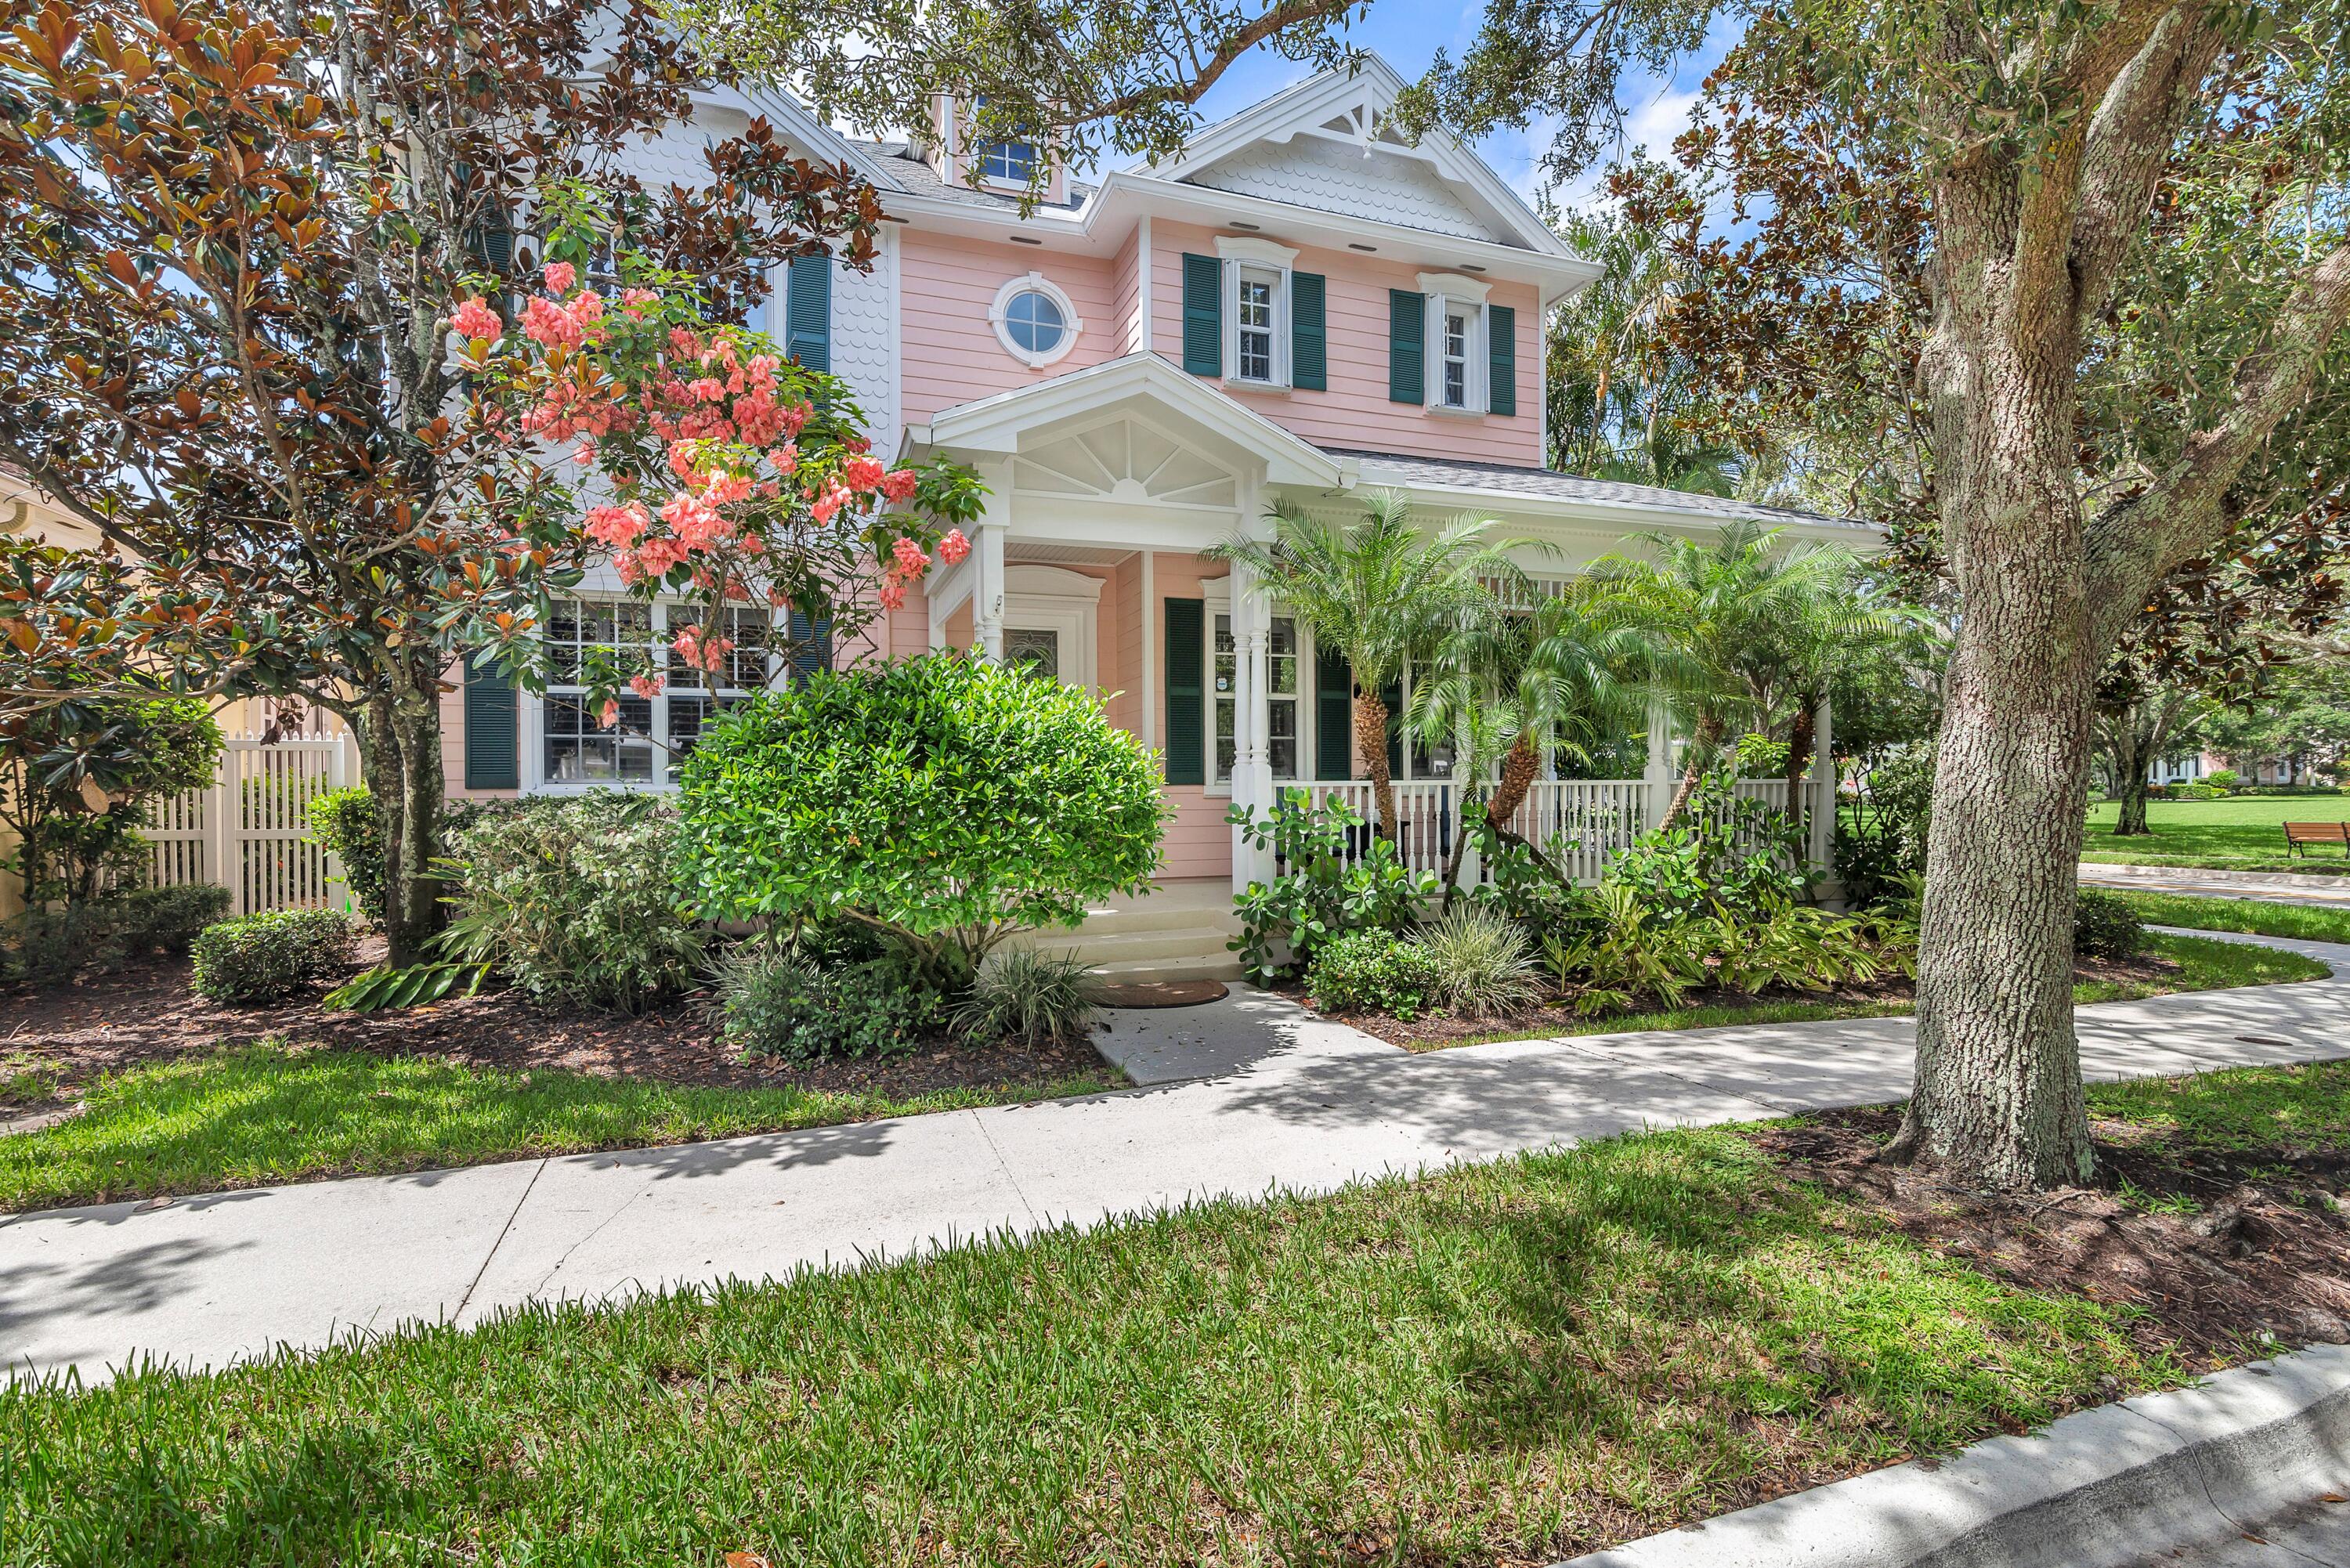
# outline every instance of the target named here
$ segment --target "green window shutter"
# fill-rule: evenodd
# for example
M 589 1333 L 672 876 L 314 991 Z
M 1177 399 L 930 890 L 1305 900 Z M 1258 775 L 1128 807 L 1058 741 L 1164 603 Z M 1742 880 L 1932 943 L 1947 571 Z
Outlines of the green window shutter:
M 1491 414 L 1508 417 L 1516 415 L 1515 381 L 1515 313 L 1513 307 L 1493 305 L 1489 307 L 1489 369 L 1488 408 Z
M 517 693 L 512 680 L 494 664 L 480 667 L 469 655 L 463 661 L 464 761 L 463 780 L 466 789 L 515 789 L 519 787 Z
M 1167 597 L 1163 602 L 1165 635 L 1166 775 L 1167 784 L 1198 785 L 1205 784 L 1204 606 L 1202 599 Z
M 785 307 L 785 347 L 787 355 L 809 369 L 829 372 L 829 331 L 831 317 L 831 257 L 827 254 L 795 257 L 788 264 Z
M 1390 289 L 1390 400 L 1421 405 L 1426 401 L 1425 368 L 1426 306 L 1424 296 L 1418 292 Z
M 1343 656 L 1329 651 L 1317 651 L 1315 672 L 1315 779 L 1326 781 L 1347 780 L 1353 776 L 1352 712 L 1352 683 L 1350 668 Z
M 789 660 L 789 680 L 797 681 L 819 670 L 832 669 L 834 653 L 831 625 L 828 617 L 811 625 L 805 613 L 795 609 L 789 614 L 788 635 L 794 649 Z
M 1211 377 L 1222 376 L 1222 264 L 1217 257 L 1186 253 L 1183 256 L 1183 367 L 1188 373 Z
M 1322 274 L 1291 273 L 1291 303 L 1293 335 L 1292 385 L 1298 389 L 1326 390 L 1326 281 Z

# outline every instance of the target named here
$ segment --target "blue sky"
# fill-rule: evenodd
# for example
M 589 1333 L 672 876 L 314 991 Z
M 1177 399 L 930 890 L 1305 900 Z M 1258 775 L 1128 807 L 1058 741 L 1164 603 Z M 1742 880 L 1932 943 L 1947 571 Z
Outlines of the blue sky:
M 1483 15 L 1482 0 L 1429 4 L 1417 0 L 1371 0 L 1367 16 L 1349 30 L 1348 36 L 1359 46 L 1378 52 L 1409 79 L 1425 70 L 1440 47 L 1458 58 L 1472 42 Z M 1624 151 L 1644 144 L 1661 156 L 1686 124 L 1698 87 L 1736 37 L 1735 29 L 1718 22 L 1702 52 L 1680 61 L 1670 78 L 1626 78 L 1617 93 L 1626 119 Z M 1214 120 L 1242 109 L 1307 74 L 1305 68 L 1261 47 L 1236 64 L 1203 99 L 1200 107 L 1205 120 Z M 1479 150 L 1493 168 L 1531 201 L 1543 182 L 1538 160 L 1548 140 L 1547 130 L 1537 124 L 1523 131 L 1502 130 L 1483 140 Z M 1588 174 L 1560 193 L 1563 205 L 1588 205 L 1597 181 Z

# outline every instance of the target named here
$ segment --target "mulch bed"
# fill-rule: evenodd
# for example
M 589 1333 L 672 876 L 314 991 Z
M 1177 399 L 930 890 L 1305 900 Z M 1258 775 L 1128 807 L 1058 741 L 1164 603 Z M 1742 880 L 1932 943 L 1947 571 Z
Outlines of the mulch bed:
M 2289 1345 L 2350 1340 L 2350 1158 L 2301 1148 L 2224 1154 L 2180 1146 L 2168 1135 L 2128 1124 L 2093 1122 L 2099 1168 L 2094 1186 L 2017 1196 L 1973 1192 L 1950 1186 L 1933 1168 L 1892 1167 L 1874 1158 L 1899 1126 L 1898 1106 L 1830 1112 L 1750 1135 L 1791 1172 L 1856 1204 L 1919 1242 L 1987 1273 L 2037 1289 L 2064 1290 L 2142 1309 L 2130 1329 L 2144 1349 L 2171 1349 L 2200 1373 L 2267 1351 L 2262 1334 Z M 2124 1183 L 2151 1199 L 2189 1198 L 2199 1207 L 2188 1213 L 2153 1212 L 2117 1195 Z
M 1103 1060 L 1087 1041 L 1033 1049 L 1020 1045 L 977 1046 L 941 1038 L 900 1056 L 801 1064 L 743 1058 L 716 1034 L 695 998 L 686 997 L 644 1015 L 629 1017 L 538 1002 L 503 990 L 410 1009 L 365 1013 L 325 1010 L 313 993 L 278 1005 L 239 1007 L 215 1005 L 192 994 L 186 960 L 151 960 L 57 988 L 0 995 L 0 1075 L 47 1068 L 63 1082 L 56 1099 L 14 1106 L 0 1096 L 0 1119 L 71 1098 L 97 1075 L 256 1041 L 370 1052 L 388 1056 L 423 1055 L 508 1071 L 555 1069 L 687 1085 L 877 1093 L 897 1097 L 956 1087 L 1036 1082 L 1103 1069 Z M 378 938 L 361 945 L 362 965 L 381 961 Z
M 1420 1051 L 1503 1036 L 1534 1037 L 1579 1026 L 1607 1026 L 1611 1017 L 1630 1017 L 1638 1014 L 1601 1014 L 1586 1021 L 1575 1013 L 1570 998 L 1554 996 L 1524 1012 L 1471 1017 L 1423 1015 L 1407 1023 L 1381 1013 L 1328 1012 L 1323 1014 L 1407 1049 Z M 1721 991 L 1691 992 L 1684 1001 L 1685 1009 L 1752 1006 L 1775 1002 L 1885 1005 L 1913 1001 L 1914 982 L 1897 972 L 1872 983 L 1842 986 L 1825 991 L 1773 990 L 1752 995 Z M 2076 960 L 2074 981 L 2158 982 L 2177 974 L 2180 966 L 2168 960 L 2149 956 L 2129 961 Z M 1292 981 L 1275 988 L 1301 1002 L 1312 1002 L 1301 985 Z

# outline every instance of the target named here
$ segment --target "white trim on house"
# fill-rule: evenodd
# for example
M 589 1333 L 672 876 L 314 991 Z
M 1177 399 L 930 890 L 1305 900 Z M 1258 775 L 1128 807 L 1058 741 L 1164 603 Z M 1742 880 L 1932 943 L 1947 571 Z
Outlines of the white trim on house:
M 995 295 L 987 314 L 1000 343 L 1008 354 L 1032 368 L 1044 368 L 1059 362 L 1076 348 L 1083 323 L 1073 300 L 1060 286 L 1040 272 L 1033 271 L 1007 279 Z M 1061 317 L 1061 335 L 1048 349 L 1028 349 L 1018 343 L 1012 333 L 1008 313 L 1013 301 L 1028 293 L 1035 293 L 1052 303 Z
M 1005 569 L 1003 625 L 1008 643 L 1011 633 L 1023 630 L 1050 631 L 1057 638 L 1058 676 L 1063 681 L 1091 692 L 1098 687 L 1098 604 L 1103 585 L 1102 579 L 1057 566 L 1034 564 L 1011 564 Z
M 976 453 L 1010 454 L 1020 452 L 1024 435 L 1081 416 L 1109 412 L 1128 399 L 1149 403 L 1188 420 L 1264 464 L 1268 483 L 1330 488 L 1339 483 L 1338 462 L 1315 446 L 1155 354 L 1147 352 L 1129 355 L 941 411 L 924 427 L 909 431 L 910 442 Z
M 1251 146 L 1304 136 L 1321 138 L 1428 163 L 1447 183 L 1519 244 L 1498 247 L 1563 258 L 1571 254 L 1566 244 L 1514 191 L 1473 151 L 1442 129 L 1433 130 L 1414 145 L 1385 135 L 1384 118 L 1407 84 L 1378 54 L 1363 50 L 1350 65 L 1327 68 L 1201 130 L 1171 156 L 1130 171 L 1133 177 L 1175 184 Z M 1327 129 L 1326 122 L 1342 114 L 1352 118 L 1356 130 L 1341 136 Z

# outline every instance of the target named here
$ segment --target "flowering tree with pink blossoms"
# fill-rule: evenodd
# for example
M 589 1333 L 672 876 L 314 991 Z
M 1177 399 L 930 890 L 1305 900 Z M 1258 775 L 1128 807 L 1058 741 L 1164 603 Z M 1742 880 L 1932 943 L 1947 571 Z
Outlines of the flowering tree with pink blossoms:
M 861 415 L 841 381 L 784 358 L 762 333 L 709 319 L 681 281 L 622 261 L 624 283 L 611 297 L 584 284 L 577 264 L 557 258 L 542 269 L 543 290 L 523 300 L 514 332 L 486 298 L 465 299 L 452 317 L 458 361 L 479 378 L 473 417 L 504 435 L 510 468 L 484 486 L 484 504 L 514 539 L 564 540 L 561 564 L 515 579 L 515 602 L 493 617 L 517 674 L 535 685 L 543 680 L 530 639 L 538 618 L 526 601 L 601 557 L 639 599 L 670 598 L 689 607 L 667 650 L 676 663 L 699 671 L 756 670 L 744 684 L 764 684 L 766 650 L 792 657 L 817 637 L 845 639 L 904 602 L 908 587 L 939 561 L 953 565 L 971 549 L 961 526 L 977 514 L 984 492 L 971 471 L 945 462 L 893 470 L 869 450 Z M 617 723 L 621 687 L 650 699 L 665 678 L 643 651 L 590 658 L 580 677 L 606 725 Z M 775 633 L 754 656 L 728 635 L 743 606 L 767 612 Z M 569 246 L 559 234 L 548 248 L 559 258 Z

